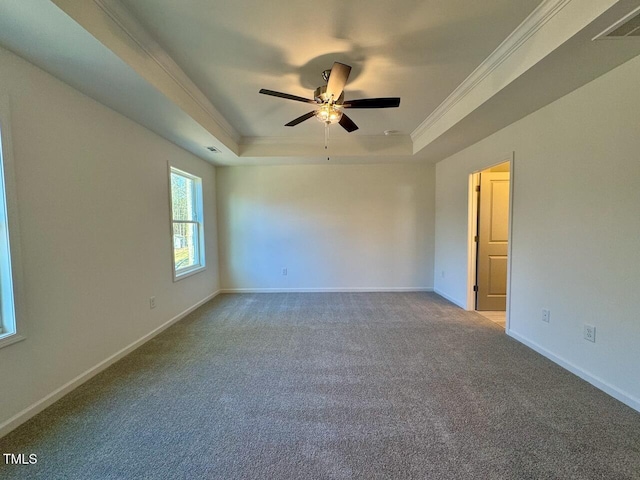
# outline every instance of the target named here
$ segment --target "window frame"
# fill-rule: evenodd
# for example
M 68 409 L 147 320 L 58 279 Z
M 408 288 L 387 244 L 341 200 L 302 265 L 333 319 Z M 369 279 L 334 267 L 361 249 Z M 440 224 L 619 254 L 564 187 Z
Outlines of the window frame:
M 0 95 L 0 348 L 10 345 L 25 339 L 24 329 L 21 287 L 22 272 L 21 267 L 19 224 L 18 217 L 11 141 L 9 101 L 6 95 Z
M 204 209 L 202 187 L 202 179 L 195 175 L 168 164 L 169 196 L 169 208 L 171 243 L 171 259 L 174 282 L 178 281 L 203 271 L 206 269 L 205 250 L 204 213 Z M 177 223 L 193 224 L 197 226 L 197 246 L 198 263 L 192 266 L 180 269 L 176 269 L 175 259 L 174 226 Z M 175 220 L 173 217 L 173 196 L 171 174 L 176 174 L 194 182 L 194 186 L 192 194 L 195 206 L 194 210 L 196 216 L 196 220 Z

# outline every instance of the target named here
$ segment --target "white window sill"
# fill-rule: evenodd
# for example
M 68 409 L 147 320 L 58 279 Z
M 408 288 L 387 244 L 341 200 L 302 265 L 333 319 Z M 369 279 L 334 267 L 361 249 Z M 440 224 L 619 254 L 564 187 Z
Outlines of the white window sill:
M 190 269 L 186 269 L 178 273 L 174 273 L 174 282 L 176 282 L 183 279 L 206 270 L 206 266 L 197 266 Z
M 23 336 L 15 333 L 9 333 L 5 334 L 0 334 L 0 348 L 2 348 L 26 339 L 27 338 Z

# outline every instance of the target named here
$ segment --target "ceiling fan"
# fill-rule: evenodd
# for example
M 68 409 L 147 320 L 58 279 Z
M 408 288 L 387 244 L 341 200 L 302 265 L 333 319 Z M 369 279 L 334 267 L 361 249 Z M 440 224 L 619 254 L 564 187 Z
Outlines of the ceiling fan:
M 261 89 L 259 93 L 291 100 L 318 105 L 319 107 L 289 122 L 284 126 L 293 127 L 315 116 L 320 121 L 327 126 L 334 123 L 338 123 L 349 133 L 359 129 L 353 120 L 343 113 L 343 109 L 352 108 L 370 109 L 375 108 L 391 108 L 398 107 L 400 103 L 400 97 L 358 99 L 345 101 L 343 91 L 352 67 L 335 61 L 332 68 L 322 72 L 322 77 L 328 83 L 317 88 L 314 93 L 314 100 L 298 96 L 265 89 Z

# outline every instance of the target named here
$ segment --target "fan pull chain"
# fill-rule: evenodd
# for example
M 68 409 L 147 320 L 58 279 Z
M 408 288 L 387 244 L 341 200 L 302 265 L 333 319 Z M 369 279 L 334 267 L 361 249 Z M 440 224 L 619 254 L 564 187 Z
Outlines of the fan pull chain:
M 325 124 L 325 144 L 324 146 L 325 150 L 328 150 L 329 134 L 329 124 L 327 121 Z M 328 157 L 327 155 L 327 161 L 331 160 L 330 159 L 329 155 Z
M 328 149 L 329 133 L 329 124 L 327 123 L 325 123 L 325 128 L 324 143 L 324 147 L 326 151 Z

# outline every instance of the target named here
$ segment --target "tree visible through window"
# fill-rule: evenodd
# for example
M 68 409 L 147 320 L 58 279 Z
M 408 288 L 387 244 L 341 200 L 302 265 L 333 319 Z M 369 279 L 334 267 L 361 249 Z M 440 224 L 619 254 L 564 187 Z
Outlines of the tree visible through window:
M 183 275 L 197 271 L 204 268 L 204 252 L 202 212 L 202 194 L 201 179 L 185 172 L 171 168 L 170 178 L 171 183 L 172 230 L 174 273 L 176 279 Z

